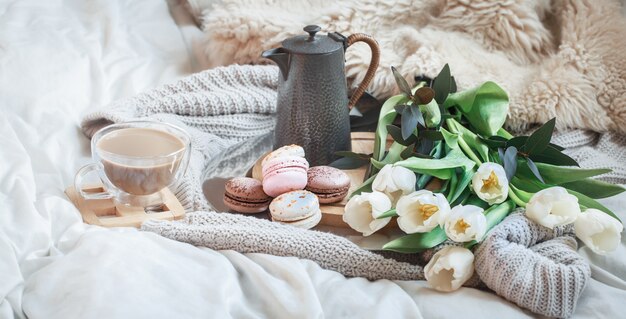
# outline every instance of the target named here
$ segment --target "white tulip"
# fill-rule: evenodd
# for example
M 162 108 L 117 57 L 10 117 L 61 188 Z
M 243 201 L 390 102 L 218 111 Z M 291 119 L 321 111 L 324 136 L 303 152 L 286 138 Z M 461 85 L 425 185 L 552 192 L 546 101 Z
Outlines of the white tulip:
M 445 232 L 448 238 L 456 242 L 467 242 L 473 240 L 480 241 L 487 231 L 487 223 L 485 215 L 483 214 L 484 210 L 478 206 L 470 205 L 456 205 L 451 211 L 444 224 Z
M 480 165 L 477 171 L 472 178 L 472 187 L 477 196 L 486 202 L 490 205 L 502 203 L 508 198 L 509 184 L 504 168 L 500 165 L 496 163 L 487 162 Z
M 408 169 L 400 166 L 395 166 L 388 164 L 383 167 L 378 173 L 375 178 L 372 185 L 372 190 L 384 193 L 391 199 L 393 205 L 396 203 L 400 196 L 410 193 L 415 191 L 416 177 L 415 173 Z
M 610 252 L 615 250 L 621 241 L 621 233 L 623 229 L 623 225 L 618 220 L 599 210 L 595 209 L 587 209 L 585 212 L 580 214 L 574 223 L 575 233 L 578 238 L 593 251 L 598 254 L 605 255 Z
M 462 286 L 465 282 L 471 278 L 474 272 L 474 256 L 469 249 L 461 247 L 447 246 L 436 253 L 425 267 L 424 270 L 425 277 L 430 286 L 437 290 L 447 292 L 456 290 Z
M 347 223 L 350 227 L 363 234 L 363 236 L 368 236 L 387 225 L 391 219 L 391 217 L 375 219 L 383 213 L 390 210 L 392 206 L 390 199 L 385 194 L 378 192 L 366 193 L 368 192 L 364 192 L 359 195 L 356 195 L 351 198 L 346 205 L 343 217 L 343 221 Z
M 526 216 L 537 223 L 546 227 L 552 229 L 556 226 L 565 225 L 574 222 L 580 213 L 580 208 L 578 204 L 578 199 L 573 195 L 569 194 L 565 188 L 556 186 L 548 188 L 535 193 L 531 198 L 526 207 Z
M 407 195 L 402 196 L 397 203 L 396 207 L 396 211 L 399 216 L 397 220 L 399 227 L 408 234 L 422 232 L 429 232 L 438 225 L 442 225 L 450 211 L 450 205 L 444 196 L 438 193 L 436 194 L 426 190 L 420 190 Z

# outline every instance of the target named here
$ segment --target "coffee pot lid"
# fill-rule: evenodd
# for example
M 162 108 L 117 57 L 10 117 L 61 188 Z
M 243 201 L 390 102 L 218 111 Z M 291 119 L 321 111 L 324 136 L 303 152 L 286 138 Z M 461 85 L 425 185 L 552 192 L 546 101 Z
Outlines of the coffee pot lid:
M 343 40 L 346 39 L 338 33 L 334 33 L 327 35 L 315 35 L 322 29 L 316 25 L 307 25 L 303 30 L 309 34 L 306 35 L 295 36 L 287 39 L 282 42 L 283 47 L 291 53 L 300 54 L 325 54 L 333 52 L 344 48 Z

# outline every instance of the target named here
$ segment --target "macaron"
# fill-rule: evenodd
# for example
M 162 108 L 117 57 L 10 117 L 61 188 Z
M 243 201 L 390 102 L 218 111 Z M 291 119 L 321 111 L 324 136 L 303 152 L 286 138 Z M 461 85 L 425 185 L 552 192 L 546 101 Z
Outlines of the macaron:
M 307 183 L 307 172 L 309 165 L 307 161 L 303 157 L 295 156 L 283 156 L 271 159 L 265 162 L 262 169 L 263 173 L 263 181 L 262 183 L 264 192 L 271 197 L 276 197 L 284 193 L 295 190 L 301 190 L 305 188 Z
M 272 199 L 263 190 L 262 183 L 256 179 L 245 177 L 237 177 L 228 181 L 225 186 L 225 192 L 223 200 L 225 205 L 234 211 L 242 213 L 258 213 L 266 211 Z
M 264 157 L 262 161 L 262 165 L 265 165 L 267 161 L 280 157 L 293 156 L 305 158 L 305 152 L 303 148 L 298 145 L 292 144 L 290 145 L 283 146 L 271 152 Z
M 306 190 L 313 192 L 319 198 L 319 202 L 323 204 L 339 202 L 345 198 L 350 187 L 350 177 L 344 172 L 336 168 L 328 166 L 317 166 L 309 168 L 308 173 L 308 178 Z
M 318 199 L 316 195 L 306 190 L 299 190 L 285 193 L 275 198 L 271 203 L 269 207 L 272 220 L 281 223 L 290 225 L 301 228 L 309 229 L 317 225 L 320 221 L 322 216 L 319 205 Z
M 262 165 L 263 161 L 270 153 L 271 152 L 267 152 L 261 156 L 255 163 L 252 169 L 252 178 L 256 179 L 262 182 L 263 178 L 262 171 Z

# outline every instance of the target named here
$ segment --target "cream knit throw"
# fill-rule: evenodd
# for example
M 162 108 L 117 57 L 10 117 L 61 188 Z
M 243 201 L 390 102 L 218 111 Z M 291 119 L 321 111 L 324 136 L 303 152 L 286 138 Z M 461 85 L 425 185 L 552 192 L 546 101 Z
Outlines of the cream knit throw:
M 317 262 L 323 267 L 340 272 L 348 276 L 359 276 L 371 279 L 396 279 L 400 280 L 423 279 L 422 266 L 398 261 L 361 249 L 346 239 L 332 234 L 298 229 L 247 216 L 213 212 L 202 191 L 203 172 L 212 165 L 211 157 L 242 140 L 262 138 L 274 128 L 271 114 L 275 112 L 275 96 L 277 69 L 271 66 L 234 66 L 207 70 L 179 81 L 115 103 L 102 110 L 87 115 L 82 126 L 86 135 L 90 136 L 99 128 L 106 124 L 143 118 L 169 122 L 185 128 L 192 136 L 193 150 L 187 177 L 175 191 L 189 213 L 182 222 L 147 221 L 142 228 L 173 239 L 217 249 L 231 249 L 246 253 L 255 252 L 309 259 Z M 567 240 L 560 238 L 564 231 L 549 232 L 521 217 L 510 217 L 495 229 L 476 252 L 478 274 L 485 284 L 499 294 L 523 307 L 541 314 L 561 316 L 568 316 L 573 312 L 576 300 L 589 275 L 589 269 L 575 251 L 575 243 L 568 232 Z M 596 140 L 582 133 L 572 133 L 569 146 L 577 146 L 582 155 L 587 148 L 592 148 Z M 618 161 L 611 164 L 621 169 L 613 178 L 623 184 L 626 179 L 624 164 Z M 572 273 L 583 273 L 564 283 L 556 282 L 563 289 L 555 289 L 553 280 Z M 236 168 L 244 160 L 234 151 L 229 165 Z M 515 270 L 503 276 L 498 271 L 507 267 Z M 510 260 L 528 260 L 534 263 L 509 263 Z M 625 148 L 613 145 L 623 158 Z M 511 258 L 509 246 L 516 249 L 515 259 Z M 535 299 L 535 291 L 541 292 L 542 299 Z M 254 143 L 247 143 L 245 147 L 255 147 Z M 609 153 L 601 155 L 610 161 Z M 604 142 L 599 143 L 613 143 L 610 139 Z

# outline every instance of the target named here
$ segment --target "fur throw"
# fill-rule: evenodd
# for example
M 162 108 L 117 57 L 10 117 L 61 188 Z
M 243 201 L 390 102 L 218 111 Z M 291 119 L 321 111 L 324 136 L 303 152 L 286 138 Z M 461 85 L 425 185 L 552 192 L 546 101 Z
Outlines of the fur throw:
M 245 64 L 271 63 L 259 57 L 262 51 L 277 46 L 287 37 L 304 33 L 301 28 L 308 24 L 319 24 L 325 32 L 337 31 L 345 35 L 358 32 L 371 34 L 379 41 L 381 48 L 381 63 L 369 90 L 380 99 L 398 92 L 389 66 L 396 66 L 410 81 L 415 76 L 435 77 L 444 64 L 448 62 L 461 90 L 488 80 L 497 81 L 510 95 L 510 112 L 507 122 L 508 127 L 519 132 L 537 123 L 543 123 L 556 116 L 558 128 L 583 128 L 599 132 L 616 131 L 626 134 L 626 20 L 622 17 L 620 3 L 612 0 L 503 0 L 361 0 L 347 1 L 313 0 L 282 1 L 276 0 L 234 0 L 212 1 L 188 0 L 192 4 L 205 3 L 208 8 L 203 11 L 201 19 L 206 35 L 205 51 L 211 67 L 236 63 Z M 353 88 L 364 78 L 370 58 L 369 47 L 356 43 L 346 51 L 346 72 Z

